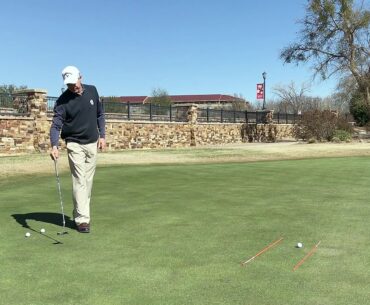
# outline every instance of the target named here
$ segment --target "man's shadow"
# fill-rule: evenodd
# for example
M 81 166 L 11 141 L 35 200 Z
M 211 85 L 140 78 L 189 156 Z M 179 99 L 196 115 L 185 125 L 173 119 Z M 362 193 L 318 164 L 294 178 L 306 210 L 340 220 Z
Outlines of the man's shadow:
M 34 213 L 18 214 L 14 214 L 10 215 L 23 227 L 26 228 L 30 228 L 28 221 L 30 220 L 53 224 L 56 225 L 63 226 L 63 221 L 62 214 L 58 213 L 42 212 L 32 212 Z M 65 226 L 69 228 L 73 229 L 77 228 L 74 222 L 69 216 L 65 216 Z

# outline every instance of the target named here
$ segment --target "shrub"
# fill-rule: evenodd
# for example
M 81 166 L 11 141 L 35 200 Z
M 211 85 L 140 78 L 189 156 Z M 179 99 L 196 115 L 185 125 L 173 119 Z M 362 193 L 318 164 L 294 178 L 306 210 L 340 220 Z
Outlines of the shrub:
M 344 117 L 340 116 L 333 112 L 328 110 L 311 110 L 313 111 L 308 111 L 302 114 L 301 120 L 294 126 L 293 130 L 294 136 L 298 139 L 302 139 L 306 141 L 313 139 L 320 141 L 331 141 L 335 135 L 336 130 L 341 130 L 346 132 L 350 135 L 353 130 L 351 125 L 346 121 Z
M 295 126 L 293 130 L 294 134 L 297 139 L 309 140 L 309 139 L 313 138 L 319 141 L 327 140 L 331 140 L 332 137 L 336 128 L 336 115 L 329 111 L 311 110 L 313 111 L 308 111 L 302 114 L 301 120 Z
M 350 124 L 347 119 L 344 115 L 339 115 L 341 116 L 338 116 L 336 124 L 336 128 L 337 130 L 341 130 L 345 131 L 351 135 L 353 134 L 354 130 L 353 125 Z
M 331 141 L 332 142 L 336 143 L 340 143 L 341 141 L 338 137 L 334 136 Z
M 336 130 L 334 133 L 333 140 L 334 142 L 334 139 L 338 139 L 340 141 L 346 142 L 350 140 L 351 140 L 352 136 L 350 135 L 352 134 L 345 130 Z

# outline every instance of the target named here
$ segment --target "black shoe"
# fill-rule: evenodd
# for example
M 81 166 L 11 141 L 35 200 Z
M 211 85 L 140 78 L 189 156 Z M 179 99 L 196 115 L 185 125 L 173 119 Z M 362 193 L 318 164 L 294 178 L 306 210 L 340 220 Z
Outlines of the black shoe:
M 78 225 L 77 226 L 77 231 L 81 233 L 90 233 L 90 224 L 86 223 L 82 223 Z

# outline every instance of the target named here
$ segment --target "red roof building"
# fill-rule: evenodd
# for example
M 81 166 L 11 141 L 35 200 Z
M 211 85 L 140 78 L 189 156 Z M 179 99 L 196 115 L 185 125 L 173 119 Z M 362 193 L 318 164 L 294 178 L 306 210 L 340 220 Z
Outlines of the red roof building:
M 246 102 L 248 106 L 249 103 L 242 99 L 234 96 L 219 94 L 207 94 L 203 95 L 168 95 L 173 105 L 185 106 L 193 104 L 197 104 L 201 108 L 208 108 L 206 107 L 213 108 L 228 107 L 232 106 L 233 102 Z M 126 103 L 141 104 L 150 103 L 150 96 L 121 96 L 116 99 Z

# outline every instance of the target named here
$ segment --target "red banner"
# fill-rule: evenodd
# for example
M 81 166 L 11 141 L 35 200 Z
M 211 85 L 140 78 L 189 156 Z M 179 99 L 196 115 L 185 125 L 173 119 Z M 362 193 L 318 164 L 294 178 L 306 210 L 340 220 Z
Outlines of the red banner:
M 264 84 L 262 83 L 258 84 L 257 85 L 257 99 L 264 99 Z

